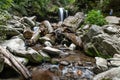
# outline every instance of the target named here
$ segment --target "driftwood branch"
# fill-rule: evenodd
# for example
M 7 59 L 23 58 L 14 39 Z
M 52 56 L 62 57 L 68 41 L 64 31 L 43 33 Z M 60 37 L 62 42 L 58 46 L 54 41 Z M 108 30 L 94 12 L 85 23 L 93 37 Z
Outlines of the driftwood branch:
M 82 47 L 82 42 L 81 38 L 72 33 L 64 33 L 65 37 L 72 41 L 74 44 L 82 48 L 83 46 Z
M 38 40 L 40 36 L 40 31 L 39 30 L 35 32 L 31 38 L 31 39 L 28 40 L 27 44 L 31 45 L 35 44 Z
M 2 55 L 4 57 L 5 61 L 5 63 L 12 67 L 14 69 L 21 75 L 24 76 L 22 77 L 26 79 L 25 80 L 29 79 L 31 76 L 29 72 L 26 67 L 19 62 L 18 62 L 14 56 L 14 55 L 11 54 L 8 50 L 3 48 L 0 46 L 0 55 Z

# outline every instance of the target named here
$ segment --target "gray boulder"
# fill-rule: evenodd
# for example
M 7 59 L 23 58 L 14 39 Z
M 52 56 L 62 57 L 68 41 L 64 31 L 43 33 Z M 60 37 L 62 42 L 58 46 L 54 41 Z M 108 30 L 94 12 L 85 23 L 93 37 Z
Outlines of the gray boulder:
M 82 23 L 83 23 L 85 17 L 84 14 L 85 13 L 80 12 L 76 13 L 74 16 L 70 16 L 64 20 L 63 25 L 67 26 L 73 30 L 74 32 L 81 24 Z
M 120 30 L 120 26 L 112 25 L 107 25 L 100 27 L 101 26 L 92 25 L 90 29 L 87 31 L 85 35 L 84 34 L 82 38 L 83 44 L 83 46 L 86 53 L 92 56 L 96 56 L 109 57 L 114 55 L 115 54 L 120 54 L 120 32 L 119 34 Z
M 120 71 L 120 67 L 116 67 L 118 68 L 113 68 L 107 71 L 101 73 L 97 75 L 92 79 L 95 80 L 104 80 L 102 79 L 107 80 L 119 80 L 120 78 L 120 73 L 119 75 Z
M 31 48 L 29 48 L 26 50 L 25 44 L 23 40 L 19 38 L 14 38 L 12 39 L 4 41 L 6 42 L 1 43 L 2 47 L 7 48 L 10 52 L 16 56 L 26 58 L 31 62 L 36 63 L 40 63 L 41 62 L 43 58 L 42 58 L 41 54 L 38 53 L 38 52 Z
M 108 16 L 105 18 L 108 23 L 111 24 L 115 24 L 119 25 L 120 23 L 120 18 L 115 16 Z

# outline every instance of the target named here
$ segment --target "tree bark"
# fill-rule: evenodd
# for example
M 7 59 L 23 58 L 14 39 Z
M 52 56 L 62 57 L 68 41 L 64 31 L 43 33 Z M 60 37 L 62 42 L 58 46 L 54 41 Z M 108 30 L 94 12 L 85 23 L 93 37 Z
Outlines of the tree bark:
M 74 44 L 82 48 L 83 48 L 82 43 L 82 42 L 81 38 L 72 33 L 64 33 L 65 37 L 72 41 Z
M 25 39 L 30 39 L 33 35 L 33 31 L 28 27 L 24 30 L 23 35 Z
M 0 46 L 0 55 L 2 55 L 4 57 L 5 63 L 9 65 L 10 66 L 15 70 L 22 76 L 24 76 L 22 77 L 26 79 L 25 80 L 29 79 L 31 76 L 29 72 L 25 66 L 23 65 L 18 61 L 16 59 L 14 56 L 15 55 L 12 55 L 9 51 L 5 49 Z

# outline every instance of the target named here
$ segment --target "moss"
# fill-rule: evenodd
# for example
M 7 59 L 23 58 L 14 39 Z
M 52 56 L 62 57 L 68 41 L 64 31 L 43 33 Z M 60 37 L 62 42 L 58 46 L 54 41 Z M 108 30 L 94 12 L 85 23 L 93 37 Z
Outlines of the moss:
M 111 58 L 111 56 L 109 55 L 105 55 L 99 51 L 97 49 L 94 45 L 90 44 L 89 43 L 87 50 L 85 50 L 86 54 L 87 54 L 94 57 L 96 56 L 106 58 Z
M 43 61 L 45 61 L 49 62 L 51 59 L 48 55 L 47 57 L 43 57 Z
M 32 55 L 30 54 L 28 54 L 25 56 L 30 62 L 35 63 L 41 63 L 43 59 L 41 55 L 40 54 L 36 54 Z
M 105 79 L 101 79 L 104 80 L 113 80 L 109 78 L 103 78 Z

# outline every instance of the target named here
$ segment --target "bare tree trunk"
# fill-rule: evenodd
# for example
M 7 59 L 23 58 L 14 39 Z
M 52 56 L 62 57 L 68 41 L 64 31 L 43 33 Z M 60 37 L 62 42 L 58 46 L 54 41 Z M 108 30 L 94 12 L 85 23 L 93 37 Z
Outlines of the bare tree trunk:
M 29 72 L 25 66 L 15 59 L 14 55 L 9 52 L 9 51 L 5 49 L 0 46 L 0 55 L 2 55 L 4 57 L 5 63 L 12 67 L 14 69 L 21 75 L 25 78 L 25 80 L 29 79 L 31 76 Z

